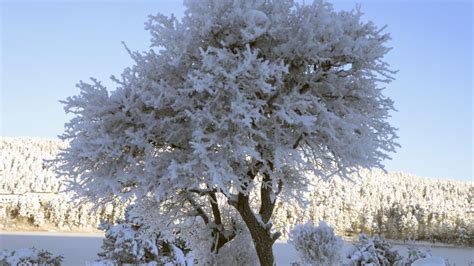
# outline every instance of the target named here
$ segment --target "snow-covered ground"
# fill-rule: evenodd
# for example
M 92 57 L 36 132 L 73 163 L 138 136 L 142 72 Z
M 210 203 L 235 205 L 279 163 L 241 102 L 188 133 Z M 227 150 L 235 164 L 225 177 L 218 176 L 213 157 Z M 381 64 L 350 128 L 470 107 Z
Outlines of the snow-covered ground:
M 438 246 L 436 245 L 432 246 L 428 245 L 431 251 L 432 257 L 440 257 L 448 259 L 448 263 L 452 266 L 453 265 L 462 266 L 466 265 L 467 266 L 474 266 L 474 248 L 460 247 L 447 245 L 445 246 Z M 407 245 L 393 245 L 399 251 L 401 255 L 406 256 L 407 254 Z
M 31 247 L 35 247 L 41 249 L 45 249 L 51 252 L 55 255 L 64 255 L 63 265 L 72 266 L 85 265 L 85 261 L 94 260 L 98 251 L 99 251 L 102 243 L 103 235 L 95 234 L 85 234 L 37 232 L 0 232 L 0 249 L 13 249 Z
M 91 261 L 95 259 L 102 243 L 103 236 L 99 234 L 37 232 L 0 232 L 0 249 L 14 249 L 28 247 L 35 247 L 48 250 L 57 255 L 61 255 L 65 256 L 63 265 L 70 266 L 85 265 L 86 261 Z M 430 246 L 432 255 L 438 257 L 447 258 L 451 265 L 464 266 L 474 265 L 474 248 L 443 246 Z M 274 252 L 276 259 L 278 265 L 288 265 L 297 260 L 296 253 L 292 246 L 284 241 L 278 241 L 274 246 Z M 406 246 L 402 245 L 394 245 L 403 255 L 406 255 Z M 350 244 L 347 244 L 342 252 L 350 248 Z

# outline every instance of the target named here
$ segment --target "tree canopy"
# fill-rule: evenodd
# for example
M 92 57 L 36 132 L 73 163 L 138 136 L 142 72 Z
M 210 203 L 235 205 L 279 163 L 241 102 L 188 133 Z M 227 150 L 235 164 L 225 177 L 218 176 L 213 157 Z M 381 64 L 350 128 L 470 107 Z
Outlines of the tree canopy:
M 262 257 L 278 236 L 271 228 L 271 216 L 278 196 L 297 196 L 312 181 L 306 174 L 309 170 L 319 176 L 345 175 L 361 168 L 383 167 L 382 162 L 396 147 L 396 130 L 386 121 L 394 107 L 392 100 L 383 95 L 382 84 L 391 82 L 394 73 L 382 57 L 391 49 L 385 46 L 390 36 L 370 22 L 362 22 L 360 10 L 335 12 L 330 4 L 320 1 L 307 5 L 288 0 L 283 1 L 209 0 L 201 1 L 185 0 L 186 10 L 182 19 L 162 15 L 150 16 L 146 26 L 152 37 L 150 51 L 129 52 L 136 64 L 125 69 L 121 77 L 112 77 L 118 86 L 110 91 L 94 78 L 91 83 L 79 82 L 80 94 L 64 101 L 66 111 L 74 115 L 61 138 L 71 143 L 60 155 L 61 172 L 76 177 L 73 187 L 98 203 L 116 197 L 163 202 L 171 199 L 189 201 L 195 214 L 205 220 L 214 217 L 214 225 L 222 223 L 220 212 L 225 204 L 238 213 L 252 236 L 262 265 L 273 264 L 273 257 L 263 262 Z M 252 190 L 258 191 L 258 205 L 252 206 L 250 196 Z M 224 198 L 226 202 L 219 205 L 218 197 Z

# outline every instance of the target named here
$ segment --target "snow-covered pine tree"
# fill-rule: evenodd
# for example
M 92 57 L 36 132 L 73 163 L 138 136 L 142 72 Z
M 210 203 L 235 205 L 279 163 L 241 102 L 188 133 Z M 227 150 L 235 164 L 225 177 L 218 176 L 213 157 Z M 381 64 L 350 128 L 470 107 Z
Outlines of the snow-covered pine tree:
M 384 44 L 390 37 L 372 23 L 362 21 L 360 10 L 335 12 L 330 4 L 320 1 L 307 5 L 290 0 L 277 1 L 251 0 L 188 0 L 182 20 L 162 15 L 151 16 L 146 27 L 152 35 L 151 50 L 146 52 L 129 52 L 136 64 L 125 69 L 114 90 L 109 90 L 96 80 L 91 83 L 79 82 L 80 94 L 65 100 L 65 110 L 74 115 L 61 138 L 71 144 L 59 156 L 59 171 L 74 178 L 73 188 L 98 204 L 117 197 L 144 200 L 151 198 L 157 202 L 156 208 L 171 201 L 187 204 L 190 208 L 176 208 L 175 212 L 186 211 L 209 226 L 215 243 L 211 249 L 217 251 L 234 237 L 232 219 L 223 219 L 218 198 L 224 198 L 241 218 L 251 234 L 261 265 L 274 265 L 272 246 L 280 234 L 272 229 L 271 219 L 277 198 L 298 197 L 311 181 L 304 171 L 313 171 L 316 175 L 329 177 L 336 173 L 344 175 L 356 171 L 361 167 L 382 167 L 381 162 L 397 147 L 395 130 L 387 121 L 394 102 L 383 95 L 380 84 L 391 82 L 393 73 L 382 57 L 390 50 Z M 251 205 L 250 195 L 252 191 L 258 192 L 257 205 Z

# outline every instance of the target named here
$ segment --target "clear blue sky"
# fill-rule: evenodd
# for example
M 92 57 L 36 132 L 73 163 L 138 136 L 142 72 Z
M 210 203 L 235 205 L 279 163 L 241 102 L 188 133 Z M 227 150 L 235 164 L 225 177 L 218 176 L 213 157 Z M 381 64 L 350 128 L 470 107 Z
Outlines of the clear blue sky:
M 95 76 L 107 85 L 113 85 L 108 79 L 111 74 L 119 75 L 124 67 L 132 63 L 120 42 L 124 40 L 132 50 L 146 50 L 149 46 L 149 35 L 142 27 L 148 14 L 159 12 L 181 16 L 184 10 L 181 1 L 166 0 L 150 1 L 1 1 L 1 103 L 0 130 L 2 136 L 29 136 L 54 137 L 60 134 L 67 119 L 58 101 L 78 92 L 75 83 Z M 396 76 L 397 80 L 388 86 L 386 93 L 394 99 L 398 112 L 393 114 L 391 121 L 399 130 L 401 148 L 386 165 L 388 170 L 408 172 L 423 176 L 444 177 L 472 180 L 473 166 L 472 118 L 473 30 L 473 7 L 470 1 L 408 1 L 359 1 L 365 14 L 364 20 L 371 20 L 380 26 L 387 24 L 393 39 L 390 44 L 394 48 L 386 58 L 393 68 L 401 71 Z M 334 6 L 338 9 L 352 9 L 356 1 L 337 1 Z

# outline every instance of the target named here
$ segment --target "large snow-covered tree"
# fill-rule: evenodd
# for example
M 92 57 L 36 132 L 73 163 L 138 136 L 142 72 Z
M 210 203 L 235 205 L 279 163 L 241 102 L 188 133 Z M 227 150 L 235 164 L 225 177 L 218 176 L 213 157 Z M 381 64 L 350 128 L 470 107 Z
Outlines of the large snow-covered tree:
M 390 50 L 384 45 L 390 36 L 370 22 L 362 22 L 360 10 L 335 12 L 329 3 L 317 1 L 310 5 L 299 4 L 289 0 L 188 0 L 182 20 L 162 15 L 151 16 L 146 26 L 152 35 L 151 50 L 144 52 L 129 52 L 136 64 L 124 70 L 120 78 L 112 77 L 118 87 L 110 91 L 95 79 L 90 83 L 79 82 L 80 94 L 65 100 L 65 110 L 75 115 L 67 125 L 62 138 L 71 144 L 60 155 L 60 172 L 74 177 L 73 188 L 99 204 L 116 197 L 131 198 L 137 203 L 143 200 L 156 202 L 156 210 L 163 210 L 165 205 L 194 216 L 211 229 L 214 242 L 211 249 L 216 252 L 235 237 L 235 224 L 242 222 L 250 232 L 261 265 L 273 265 L 272 245 L 280 234 L 272 229 L 271 217 L 278 197 L 297 197 L 312 182 L 308 170 L 319 176 L 345 175 L 364 167 L 383 167 L 381 163 L 397 147 L 395 130 L 387 121 L 394 102 L 382 94 L 382 85 L 391 81 L 393 72 L 382 58 Z M 232 218 L 223 217 L 223 210 Z

